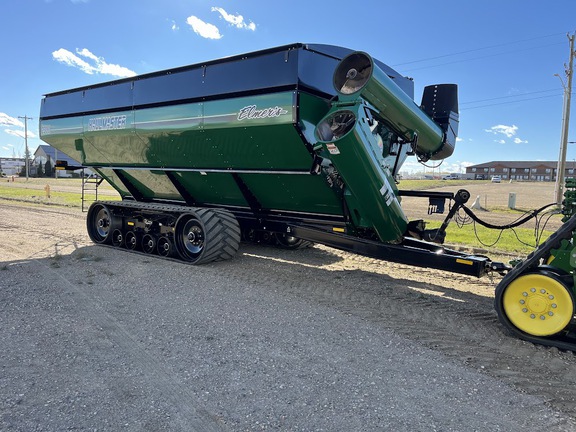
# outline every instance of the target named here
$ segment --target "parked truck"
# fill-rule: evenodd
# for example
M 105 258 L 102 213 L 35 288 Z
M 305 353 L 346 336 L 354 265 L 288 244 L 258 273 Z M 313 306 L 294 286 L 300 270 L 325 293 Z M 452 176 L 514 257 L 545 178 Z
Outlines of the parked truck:
M 98 243 L 198 264 L 233 258 L 242 240 L 299 248 L 314 242 L 379 259 L 479 276 L 491 271 L 506 272 L 510 267 L 487 258 L 448 249 L 443 245 L 446 226 L 471 195 L 463 189 L 454 193 L 399 190 L 395 179 L 408 156 L 423 162 L 441 160 L 453 154 L 458 130 L 458 101 L 456 84 L 441 84 L 425 87 L 420 105 L 414 102 L 414 82 L 366 53 L 329 45 L 295 44 L 45 95 L 41 102 L 40 138 L 105 178 L 121 195 L 122 201 L 96 201 L 86 213 L 89 238 Z M 572 249 L 572 219 L 533 255 L 511 271 L 497 290 L 496 307 L 503 324 L 526 340 L 573 349 L 574 288 L 571 261 L 561 258 Z M 404 195 L 428 199 L 430 211 L 444 212 L 447 199 L 452 203 L 442 226 L 428 230 L 422 220 L 408 220 L 400 205 Z

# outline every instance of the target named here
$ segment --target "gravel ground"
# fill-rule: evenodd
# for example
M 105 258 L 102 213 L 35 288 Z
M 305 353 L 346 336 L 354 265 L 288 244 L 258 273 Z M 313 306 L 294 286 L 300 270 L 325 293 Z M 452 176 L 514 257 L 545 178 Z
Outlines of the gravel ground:
M 378 261 L 318 246 L 304 251 L 287 251 L 244 244 L 236 258 L 227 262 L 196 266 L 91 244 L 85 233 L 85 214 L 74 210 L 32 207 L 0 201 L 0 347 L 0 431 L 60 431 L 64 430 L 125 431 L 248 431 L 265 430 L 304 431 L 576 431 L 576 358 L 573 354 L 531 345 L 505 334 L 492 307 L 494 285 L 499 280 L 479 279 Z

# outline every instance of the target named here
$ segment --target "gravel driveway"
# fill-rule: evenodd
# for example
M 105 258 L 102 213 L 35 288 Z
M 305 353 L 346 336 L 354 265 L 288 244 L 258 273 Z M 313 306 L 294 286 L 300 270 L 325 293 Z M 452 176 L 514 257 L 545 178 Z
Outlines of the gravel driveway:
M 0 201 L 0 431 L 52 431 L 75 430 L 106 431 L 260 431 L 576 431 L 576 357 L 571 353 L 534 346 L 506 335 L 492 308 L 494 281 L 383 262 L 318 246 L 297 252 L 243 244 L 236 258 L 227 262 L 196 266 L 91 244 L 85 233 L 85 214 L 75 210 L 30 207 Z

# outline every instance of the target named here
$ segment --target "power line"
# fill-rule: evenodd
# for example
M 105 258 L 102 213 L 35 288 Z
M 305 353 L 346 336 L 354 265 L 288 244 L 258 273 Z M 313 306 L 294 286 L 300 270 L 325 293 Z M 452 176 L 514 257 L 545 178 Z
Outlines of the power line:
M 561 45 L 565 44 L 561 42 L 550 44 L 535 47 L 527 48 L 518 50 L 508 51 L 483 56 L 475 57 L 443 63 L 415 68 L 410 69 L 402 70 L 403 75 L 408 72 L 416 71 L 426 69 L 443 66 L 470 61 L 494 57 L 512 53 L 516 53 L 526 51 L 530 51 L 541 48 L 546 48 L 552 46 Z
M 459 102 L 459 105 L 473 104 L 476 103 L 489 101 L 503 99 L 507 98 L 520 97 L 527 95 L 542 93 L 553 92 L 557 92 L 560 90 L 556 88 L 556 89 L 543 90 L 523 93 L 520 94 L 504 96 L 491 98 L 466 102 Z
M 512 101 L 503 102 L 491 104 L 483 105 L 472 107 L 468 107 L 460 108 L 460 111 L 470 110 L 475 109 L 495 106 L 508 104 L 517 103 L 528 101 L 548 98 L 552 97 L 556 97 L 561 95 L 561 93 L 558 94 L 543 96 L 518 100 Z
M 501 47 L 529 41 L 537 40 L 560 35 L 562 35 L 565 33 L 557 33 L 549 35 L 542 36 L 510 42 L 488 46 L 471 49 L 454 53 L 441 55 L 418 60 L 395 64 L 390 66 L 394 67 L 422 62 L 439 59 L 462 54 L 466 54 L 471 52 L 475 52 L 483 50 Z

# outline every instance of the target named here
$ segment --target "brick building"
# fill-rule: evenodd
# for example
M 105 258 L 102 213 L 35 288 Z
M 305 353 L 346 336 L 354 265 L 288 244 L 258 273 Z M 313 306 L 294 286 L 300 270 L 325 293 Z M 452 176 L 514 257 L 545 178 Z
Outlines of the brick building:
M 466 168 L 466 174 L 475 179 L 489 179 L 495 175 L 501 176 L 502 180 L 529 181 L 542 181 L 551 182 L 556 181 L 557 161 L 493 161 L 485 163 L 470 166 Z M 567 161 L 565 169 L 565 177 L 574 177 L 576 174 L 576 161 Z

